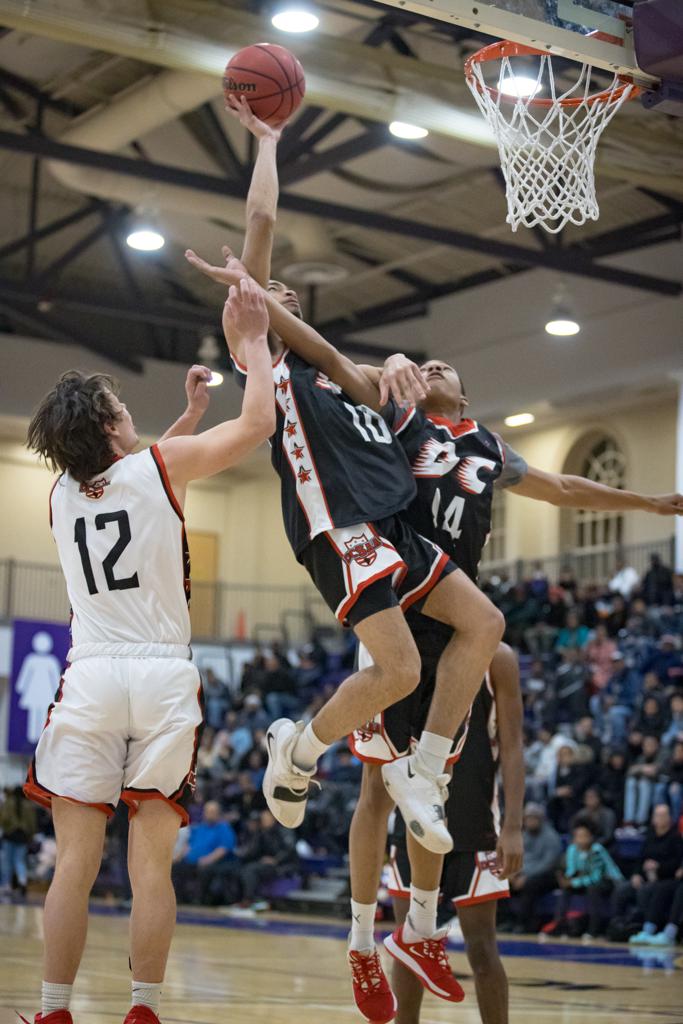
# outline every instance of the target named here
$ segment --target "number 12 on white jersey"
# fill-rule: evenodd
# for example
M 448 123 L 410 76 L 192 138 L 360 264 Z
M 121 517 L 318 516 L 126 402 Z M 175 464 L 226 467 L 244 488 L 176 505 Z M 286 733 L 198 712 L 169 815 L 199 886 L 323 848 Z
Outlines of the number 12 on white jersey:
M 432 513 L 435 527 L 449 533 L 454 540 L 459 539 L 462 533 L 460 525 L 465 505 L 465 497 L 455 496 L 446 509 L 442 512 L 442 497 L 439 487 L 435 492 L 432 504 Z

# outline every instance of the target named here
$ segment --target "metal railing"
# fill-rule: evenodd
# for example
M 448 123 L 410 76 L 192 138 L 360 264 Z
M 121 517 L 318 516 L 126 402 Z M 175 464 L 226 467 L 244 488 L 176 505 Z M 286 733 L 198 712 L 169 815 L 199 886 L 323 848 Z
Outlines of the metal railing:
M 539 569 L 554 583 L 564 569 L 569 569 L 580 583 L 601 582 L 608 580 L 615 573 L 617 560 L 620 556 L 642 576 L 648 571 L 651 554 L 658 554 L 663 564 L 673 566 L 675 555 L 675 540 L 673 536 L 665 539 L 628 545 L 606 545 L 585 550 L 579 549 L 543 558 L 531 559 L 521 559 L 513 561 L 503 560 L 481 564 L 480 575 L 483 580 L 505 573 L 516 583 L 530 577 Z
M 308 640 L 315 629 L 337 629 L 335 619 L 313 585 L 279 586 L 262 584 L 214 583 L 193 582 L 191 612 L 194 640 L 248 639 L 266 642 L 279 638 L 290 644 Z M 489 563 L 481 567 L 482 580 L 505 572 L 515 582 L 531 576 L 539 568 L 554 582 L 564 568 L 569 568 L 580 582 L 604 581 L 614 573 L 617 558 L 621 555 L 642 576 L 647 570 L 651 553 L 657 553 L 664 564 L 673 565 L 674 539 L 670 538 L 653 542 L 569 552 L 546 558 Z M 0 561 L 0 619 L 22 618 L 58 622 L 68 622 L 70 609 L 61 569 L 57 566 L 10 560 Z

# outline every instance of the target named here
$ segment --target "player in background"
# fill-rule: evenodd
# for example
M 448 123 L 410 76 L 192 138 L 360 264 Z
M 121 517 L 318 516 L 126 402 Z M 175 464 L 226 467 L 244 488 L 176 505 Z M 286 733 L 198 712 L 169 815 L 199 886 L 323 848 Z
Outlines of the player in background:
M 414 835 L 437 854 L 453 845 L 444 823 L 445 761 L 452 742 L 500 639 L 503 622 L 494 608 L 433 544 L 407 528 L 398 515 L 410 503 L 416 486 L 400 445 L 380 417 L 363 404 L 363 394 L 376 392 L 357 371 L 354 404 L 312 366 L 285 347 L 274 329 L 270 336 L 279 427 L 273 442 L 273 464 L 281 478 L 284 524 L 295 553 L 340 621 L 348 621 L 371 654 L 371 664 L 346 680 L 306 729 L 282 718 L 269 729 L 269 763 L 263 787 L 271 810 L 281 823 L 295 828 L 303 818 L 310 780 L 318 758 L 332 744 L 375 713 L 415 689 L 419 680 L 419 658 L 401 609 L 424 603 L 424 613 L 459 630 L 442 655 L 430 716 L 414 756 L 392 764 L 386 777 Z M 301 314 L 295 293 L 276 282 L 269 282 L 270 258 L 278 190 L 275 151 L 268 127 L 254 119 L 245 104 L 240 117 L 261 140 L 247 203 L 247 235 L 243 252 L 251 273 L 270 288 L 273 300 L 295 320 Z M 187 260 L 213 280 L 226 284 L 226 268 L 211 266 L 188 249 Z M 243 378 L 239 347 L 234 343 L 228 318 L 224 323 L 238 379 Z
M 456 369 L 436 359 L 419 368 L 399 354 L 388 358 L 384 372 L 373 367 L 358 367 L 329 344 L 315 330 L 290 314 L 271 294 L 267 301 L 272 327 L 296 351 L 354 398 L 358 369 L 376 388 L 368 400 L 377 409 L 386 403 L 390 389 L 402 399 L 418 395 L 420 406 L 402 410 L 393 405 L 388 414 L 407 452 L 417 481 L 417 494 L 406 515 L 428 536 L 439 541 L 471 579 L 476 579 L 481 552 L 490 528 L 490 511 L 494 484 L 505 486 L 515 493 L 561 506 L 594 509 L 642 509 L 662 515 L 683 514 L 683 499 L 680 495 L 646 496 L 610 488 L 578 477 L 547 473 L 530 466 L 516 453 L 483 426 L 463 417 L 468 404 Z M 381 781 L 380 766 L 405 753 L 414 728 L 413 697 L 377 716 L 374 731 L 359 730 L 355 743 L 356 753 L 365 761 L 361 795 L 355 812 L 350 838 L 353 903 L 352 950 L 372 947 L 376 892 L 372 882 L 379 879 L 384 851 L 379 822 L 387 820 L 392 804 Z M 410 919 L 424 921 L 418 901 L 425 903 L 426 892 L 435 928 L 441 867 L 438 860 L 408 837 L 416 899 L 411 902 Z M 433 658 L 437 632 L 431 623 L 420 627 L 420 617 L 409 611 L 408 618 L 423 658 Z M 516 823 L 505 821 L 500 838 L 512 858 L 521 850 Z M 227 280 L 238 280 L 245 269 L 227 253 Z M 358 1005 L 368 1005 L 367 992 L 356 992 Z M 382 990 L 382 977 L 374 981 L 369 993 Z M 414 937 L 409 921 L 400 941 Z
M 441 877 L 441 900 L 452 904 L 456 909 L 473 975 L 482 1024 L 508 1024 L 508 980 L 498 952 L 496 929 L 496 901 L 509 895 L 508 879 L 522 868 L 522 813 L 525 779 L 522 736 L 523 710 L 516 654 L 505 644 L 500 645 L 473 705 L 457 749 L 447 806 L 448 824 L 454 839 L 454 850 L 446 856 Z M 396 1024 L 419 1024 L 424 988 L 430 989 L 402 959 L 402 952 L 394 937 L 387 940 L 395 959 L 392 970 L 392 987 L 398 1002 Z M 389 889 L 398 926 L 405 924 L 411 899 L 415 911 L 424 909 L 414 902 L 405 829 L 398 814 L 391 852 L 391 879 Z M 423 704 L 428 699 L 438 641 L 431 646 L 432 656 L 423 658 Z M 505 809 L 505 832 L 501 832 L 496 778 L 500 765 Z M 419 710 L 414 734 L 419 734 Z
M 119 399 L 110 376 L 65 372 L 40 404 L 29 426 L 28 446 L 61 473 L 49 496 L 51 525 L 72 608 L 72 642 L 67 667 L 29 770 L 25 794 L 52 810 L 57 846 L 56 868 L 44 907 L 44 957 L 40 1024 L 73 1024 L 69 1008 L 72 988 L 86 941 L 89 894 L 100 867 L 106 824 L 120 798 L 128 804 L 131 815 L 128 860 L 133 897 L 130 925 L 132 1004 L 126 1024 L 157 1024 L 160 993 L 175 921 L 175 897 L 171 881 L 171 860 L 179 826 L 188 820 L 187 808 L 193 789 L 196 751 L 202 717 L 200 675 L 190 660 L 189 565 L 182 512 L 187 482 L 223 471 L 243 459 L 272 433 L 275 419 L 265 305 L 259 288 L 246 280 L 230 292 L 227 302 L 234 329 L 250 372 L 240 416 L 195 436 L 170 436 L 133 455 L 138 439 L 130 413 Z M 189 375 L 188 389 L 202 407 L 205 368 Z M 193 429 L 196 406 L 168 432 Z

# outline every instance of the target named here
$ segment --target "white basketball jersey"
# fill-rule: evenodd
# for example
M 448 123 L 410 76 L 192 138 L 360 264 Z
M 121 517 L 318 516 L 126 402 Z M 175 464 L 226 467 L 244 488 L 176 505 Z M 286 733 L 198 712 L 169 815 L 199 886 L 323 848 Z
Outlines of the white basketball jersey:
M 50 499 L 51 524 L 72 608 L 72 648 L 79 645 L 146 644 L 190 645 L 189 596 L 189 566 L 183 516 L 170 486 L 161 454 L 156 446 L 115 461 L 110 468 L 87 484 L 80 484 L 65 472 L 55 484 Z

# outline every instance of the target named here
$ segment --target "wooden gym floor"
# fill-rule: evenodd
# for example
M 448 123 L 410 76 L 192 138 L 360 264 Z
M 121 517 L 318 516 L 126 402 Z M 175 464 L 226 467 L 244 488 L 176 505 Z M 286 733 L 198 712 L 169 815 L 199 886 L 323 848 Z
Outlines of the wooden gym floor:
M 325 1021 L 349 1024 L 362 1020 L 353 1006 L 345 960 L 345 924 L 306 918 L 272 915 L 246 920 L 229 919 L 219 914 L 181 911 L 164 987 L 162 1014 L 164 1024 L 315 1024 Z M 560 940 L 547 942 L 503 940 L 501 946 L 510 980 L 511 1024 L 623 1024 L 625 1019 L 642 1024 L 683 1024 L 683 949 L 639 957 L 626 947 L 594 942 L 589 947 Z M 127 918 L 113 909 L 102 905 L 93 909 L 85 956 L 75 988 L 72 1010 L 75 1024 L 110 1024 L 123 1019 L 129 1004 L 129 977 L 127 963 Z M 39 1007 L 42 920 L 40 907 L 0 905 L 0 1024 L 17 1024 L 15 1009 L 30 1018 Z M 466 1001 L 457 1007 L 426 996 L 422 1024 L 478 1024 L 479 1020 L 467 960 L 457 947 L 450 956 L 467 993 Z

